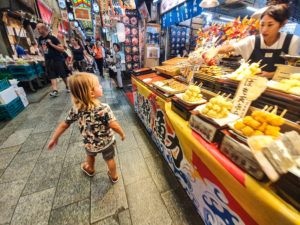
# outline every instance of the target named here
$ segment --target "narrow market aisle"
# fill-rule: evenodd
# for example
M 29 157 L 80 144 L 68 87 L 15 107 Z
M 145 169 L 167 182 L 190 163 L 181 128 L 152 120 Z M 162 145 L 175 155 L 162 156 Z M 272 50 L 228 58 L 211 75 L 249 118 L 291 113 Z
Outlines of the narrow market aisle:
M 58 98 L 50 99 L 47 95 L 40 103 L 32 104 L 16 118 L 0 130 L 0 224 L 24 225 L 45 224 L 57 225 L 62 224 L 79 225 L 83 224 L 108 225 L 163 225 L 174 224 L 182 225 L 189 224 L 202 225 L 201 220 L 191 202 L 150 140 L 131 108 L 123 92 L 116 90 L 113 84 L 108 79 L 103 81 L 104 95 L 101 100 L 110 105 L 126 133 L 126 139 L 123 143 L 117 137 L 117 155 L 118 169 L 121 179 L 117 184 L 113 185 L 109 181 L 105 164 L 101 156 L 97 156 L 96 163 L 97 174 L 92 178 L 85 176 L 80 169 L 80 163 L 85 159 L 85 154 L 78 129 L 75 124 L 62 136 L 57 147 L 52 151 L 46 150 L 46 145 L 57 123 L 65 118 L 67 112 L 71 105 L 69 94 L 62 92 Z

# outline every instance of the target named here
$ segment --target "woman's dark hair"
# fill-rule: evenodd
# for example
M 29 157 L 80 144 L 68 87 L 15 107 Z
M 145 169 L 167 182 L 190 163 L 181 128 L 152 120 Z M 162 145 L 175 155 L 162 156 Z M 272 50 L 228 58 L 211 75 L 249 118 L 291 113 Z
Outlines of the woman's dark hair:
M 121 48 L 119 44 L 115 43 L 114 42 L 113 46 L 116 46 L 119 51 L 120 51 Z
M 267 15 L 271 17 L 278 22 L 282 24 L 287 20 L 288 20 L 290 16 L 290 12 L 288 6 L 285 4 L 281 4 L 277 5 L 273 5 L 269 6 L 267 10 L 262 14 L 261 19 L 265 16 L 267 16 Z

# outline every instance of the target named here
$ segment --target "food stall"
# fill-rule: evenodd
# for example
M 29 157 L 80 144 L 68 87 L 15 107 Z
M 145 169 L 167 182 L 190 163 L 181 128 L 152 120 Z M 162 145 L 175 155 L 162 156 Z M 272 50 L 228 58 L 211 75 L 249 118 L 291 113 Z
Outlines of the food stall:
M 202 58 L 203 49 L 199 48 L 196 52 L 191 54 L 189 60 L 183 61 L 179 58 L 170 60 L 155 68 L 156 72 L 144 70 L 141 74 L 133 74 L 132 79 L 134 102 L 134 108 L 139 118 L 160 152 L 193 202 L 205 224 L 240 224 L 279 225 L 300 224 L 300 171 L 299 167 L 300 143 L 299 109 L 300 105 L 298 90 L 299 80 L 299 72 L 296 64 L 289 65 L 293 70 L 279 67 L 272 81 L 255 75 L 261 71 L 261 67 L 258 63 L 242 62 L 237 65 L 236 60 L 227 56 L 227 64 L 218 64 L 212 61 L 210 65 L 201 65 L 197 56 Z M 258 22 L 246 20 L 237 21 L 244 27 L 256 27 Z M 230 66 L 232 60 L 234 66 Z

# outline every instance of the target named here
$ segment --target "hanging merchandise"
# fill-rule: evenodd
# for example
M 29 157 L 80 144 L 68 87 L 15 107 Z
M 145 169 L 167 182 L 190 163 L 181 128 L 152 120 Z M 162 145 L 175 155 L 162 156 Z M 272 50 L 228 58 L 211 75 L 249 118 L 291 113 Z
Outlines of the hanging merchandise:
M 120 42 L 125 42 L 125 27 L 123 23 L 117 23 L 116 25 L 117 33 L 119 41 Z
M 89 8 L 90 10 L 91 6 L 91 0 L 72 0 L 73 4 L 74 7 L 79 8 Z
M 125 26 L 125 33 L 126 37 L 125 42 L 125 56 L 126 66 L 128 70 L 136 69 L 140 67 L 139 45 L 138 28 L 138 22 L 137 18 L 138 14 L 137 10 L 126 10 L 126 15 L 123 19 L 123 22 Z
M 184 50 L 186 46 L 187 28 L 183 27 L 180 27 L 172 26 L 170 32 L 171 32 L 170 36 L 171 52 L 171 56 L 172 56 L 182 55 L 183 48 Z
M 124 13 L 124 12 L 120 5 L 120 4 L 119 0 L 109 0 L 111 1 L 111 5 L 113 14 L 117 16 L 125 14 Z
M 142 19 L 143 19 L 147 20 L 150 16 L 149 17 L 149 12 L 145 2 L 143 2 L 141 6 L 138 8 L 140 9 L 138 9 Z
M 126 9 L 136 9 L 135 1 L 133 0 L 119 0 L 119 1 L 121 8 Z

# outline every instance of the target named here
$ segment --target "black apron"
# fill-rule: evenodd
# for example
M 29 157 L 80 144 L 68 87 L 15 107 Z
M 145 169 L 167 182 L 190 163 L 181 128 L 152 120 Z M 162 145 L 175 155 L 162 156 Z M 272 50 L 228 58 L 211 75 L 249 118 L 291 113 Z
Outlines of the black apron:
M 262 66 L 266 65 L 263 69 L 263 71 L 270 72 L 275 72 L 276 68 L 275 64 L 285 64 L 285 60 L 280 55 L 283 53 L 288 54 L 290 44 L 293 37 L 293 35 L 291 34 L 287 34 L 284 41 L 283 45 L 281 49 L 261 49 L 261 39 L 260 35 L 256 36 L 255 39 L 255 46 L 253 51 L 249 59 L 252 62 L 257 62 L 261 61 L 260 65 Z

